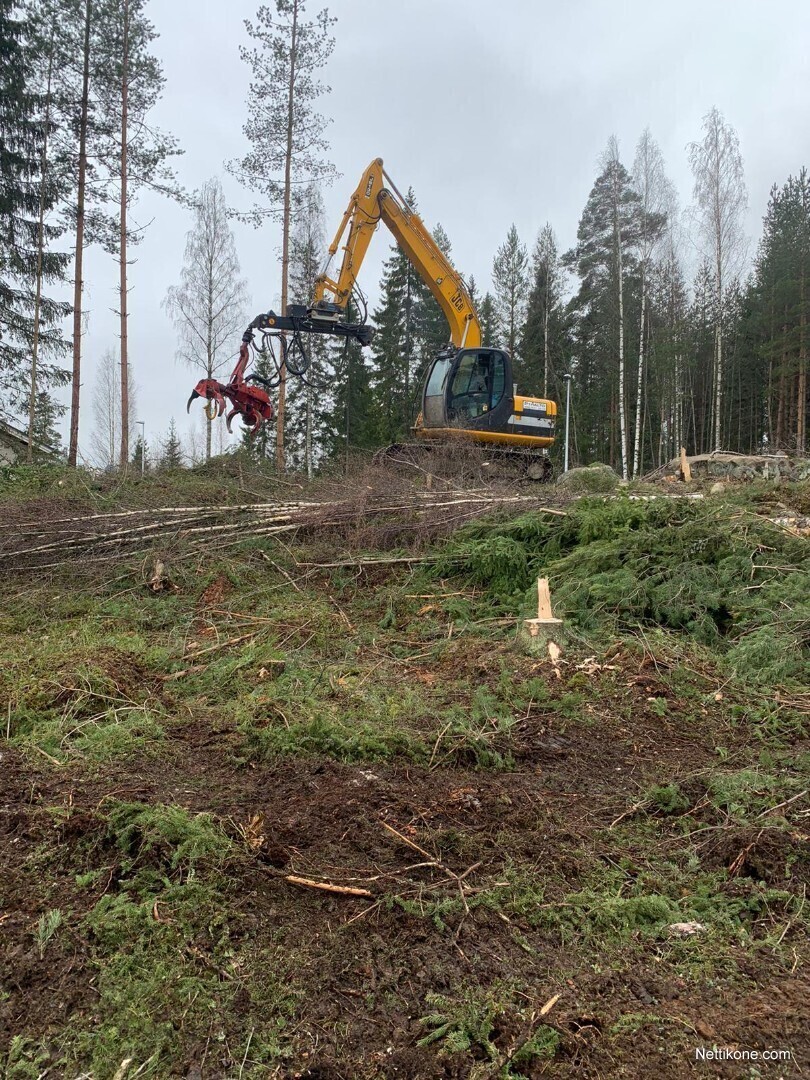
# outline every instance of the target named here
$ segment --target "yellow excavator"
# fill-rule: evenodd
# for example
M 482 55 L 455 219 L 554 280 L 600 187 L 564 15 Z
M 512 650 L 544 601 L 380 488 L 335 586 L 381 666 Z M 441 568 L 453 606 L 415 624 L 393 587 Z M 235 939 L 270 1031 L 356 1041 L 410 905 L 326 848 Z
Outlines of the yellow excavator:
M 285 316 L 269 312 L 254 319 L 242 338 L 245 357 L 255 329 L 268 334 L 291 331 L 293 347 L 283 346 L 287 370 L 302 375 L 306 368 L 306 352 L 301 343 L 303 334 L 326 334 L 355 339 L 362 345 L 370 344 L 374 330 L 365 324 L 349 322 L 350 302 L 366 252 L 380 221 L 386 225 L 436 300 L 449 323 L 450 343 L 435 355 L 425 375 L 420 411 L 412 431 L 417 439 L 444 442 L 463 440 L 486 445 L 488 453 L 522 458 L 533 479 L 548 479 L 552 473 L 546 450 L 554 443 L 557 407 L 554 401 L 516 393 L 511 356 L 502 348 L 483 347 L 480 321 L 463 278 L 443 253 L 417 213 L 409 207 L 377 158 L 366 168 L 344 214 L 329 251 L 325 269 L 315 280 L 311 305 L 289 304 Z M 218 384 L 213 389 L 199 384 L 193 396 L 203 396 L 221 404 L 223 396 L 231 399 L 235 413 L 242 413 L 243 421 L 256 427 L 266 416 L 258 399 L 252 410 L 241 403 L 247 398 L 266 395 L 244 378 L 244 363 L 239 374 L 240 383 Z M 342 244 L 343 256 L 335 279 L 326 272 Z

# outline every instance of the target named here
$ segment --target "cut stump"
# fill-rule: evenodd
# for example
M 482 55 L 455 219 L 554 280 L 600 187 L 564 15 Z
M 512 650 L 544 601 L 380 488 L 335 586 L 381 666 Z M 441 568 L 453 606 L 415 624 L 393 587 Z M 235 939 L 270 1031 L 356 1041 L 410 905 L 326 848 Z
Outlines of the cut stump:
M 523 620 L 520 637 L 531 653 L 542 652 L 547 652 L 548 643 L 552 642 L 561 647 L 564 639 L 563 620 L 555 617 L 552 610 L 548 578 L 539 578 L 537 582 L 537 592 L 538 600 L 537 617 Z

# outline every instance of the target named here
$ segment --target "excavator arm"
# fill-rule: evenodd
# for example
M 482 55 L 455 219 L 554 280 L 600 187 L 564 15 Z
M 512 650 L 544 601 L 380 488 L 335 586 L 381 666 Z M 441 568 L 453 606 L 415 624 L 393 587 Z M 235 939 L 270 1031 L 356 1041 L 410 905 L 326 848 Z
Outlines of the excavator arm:
M 344 316 L 371 239 L 380 220 L 386 225 L 440 306 L 448 322 L 451 341 L 458 348 L 475 348 L 481 346 L 481 329 L 473 303 L 462 277 L 442 252 L 417 213 L 410 209 L 383 168 L 383 161 L 378 157 L 367 167 L 352 197 L 330 248 L 326 268 L 316 280 L 311 315 L 314 320 Z M 329 277 L 327 271 L 331 261 L 337 253 L 344 238 L 342 262 L 336 279 Z

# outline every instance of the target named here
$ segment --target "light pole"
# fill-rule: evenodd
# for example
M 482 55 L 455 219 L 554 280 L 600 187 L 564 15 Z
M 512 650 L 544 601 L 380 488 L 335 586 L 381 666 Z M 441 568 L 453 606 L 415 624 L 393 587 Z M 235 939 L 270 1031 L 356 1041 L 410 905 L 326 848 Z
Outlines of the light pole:
M 565 373 L 564 378 L 566 385 L 566 404 L 565 421 L 564 444 L 564 472 L 569 471 L 569 435 L 570 413 L 570 400 L 571 382 L 572 376 Z
M 140 443 L 141 447 L 141 457 L 140 468 L 141 478 L 144 478 L 145 462 L 145 421 L 137 421 L 136 424 L 141 427 L 141 439 Z M 567 435 L 566 437 L 566 447 L 567 445 Z

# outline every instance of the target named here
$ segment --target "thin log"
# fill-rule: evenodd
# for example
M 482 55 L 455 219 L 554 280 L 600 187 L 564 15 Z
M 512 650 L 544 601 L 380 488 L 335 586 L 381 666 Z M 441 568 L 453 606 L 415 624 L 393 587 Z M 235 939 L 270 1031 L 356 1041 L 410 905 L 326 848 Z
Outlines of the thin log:
M 369 890 L 357 887 L 343 886 L 327 882 L 321 882 L 295 875 L 285 875 L 283 879 L 289 883 L 335 894 L 368 898 L 372 898 L 374 894 Z

